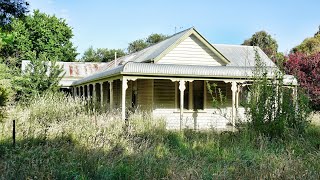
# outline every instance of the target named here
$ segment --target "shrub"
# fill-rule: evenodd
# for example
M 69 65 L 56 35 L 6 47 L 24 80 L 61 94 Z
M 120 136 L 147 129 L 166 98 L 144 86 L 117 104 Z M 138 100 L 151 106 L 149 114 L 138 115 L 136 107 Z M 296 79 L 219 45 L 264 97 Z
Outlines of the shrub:
M 5 108 L 8 103 L 12 99 L 14 92 L 12 88 L 11 81 L 11 76 L 10 72 L 8 68 L 5 64 L 0 64 L 0 122 L 5 116 Z
M 307 55 L 297 52 L 298 53 L 290 54 L 288 58 L 288 59 L 284 64 L 285 69 L 286 73 L 294 75 L 297 78 L 300 85 L 306 92 L 309 97 L 311 101 L 312 108 L 315 110 L 320 110 L 320 56 L 320 52 L 312 55 Z
M 292 96 L 294 89 L 283 86 L 283 76 L 281 72 L 277 71 L 274 72 L 275 76 L 270 79 L 267 67 L 263 64 L 258 55 L 256 55 L 256 69 L 254 73 L 254 80 L 250 88 L 250 99 L 246 106 L 250 120 L 249 124 L 249 128 L 270 137 L 282 137 L 287 132 L 292 130 L 298 133 L 303 133 L 307 124 L 308 124 L 307 118 L 310 112 L 308 106 L 308 102 L 304 95 L 303 91 L 299 91 L 299 93 L 295 95 L 297 99 Z
M 24 72 L 22 72 L 22 76 L 15 78 L 14 84 L 15 83 L 18 95 L 18 99 L 25 100 L 30 100 L 33 96 L 40 95 L 45 92 L 48 91 L 56 92 L 59 88 L 59 82 L 64 75 L 61 67 L 56 64 L 57 61 L 54 59 L 48 59 L 45 53 L 41 54 L 37 58 L 35 53 L 30 54 L 30 62 L 27 66 Z

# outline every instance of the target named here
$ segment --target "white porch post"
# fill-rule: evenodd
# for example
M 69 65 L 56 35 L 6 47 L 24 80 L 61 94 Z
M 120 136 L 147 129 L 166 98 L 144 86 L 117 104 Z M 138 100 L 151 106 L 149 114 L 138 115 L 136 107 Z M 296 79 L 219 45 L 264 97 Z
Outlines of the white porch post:
M 92 86 L 93 86 L 92 93 L 92 98 L 93 108 L 96 108 L 97 97 L 96 88 L 96 83 L 93 83 Z
M 178 109 L 179 108 L 178 105 L 178 82 L 176 81 L 174 81 L 175 85 L 175 108 Z
M 183 120 L 183 113 L 184 103 L 183 105 L 184 101 L 184 96 L 185 86 L 185 82 L 184 80 L 180 80 L 179 82 L 180 98 L 180 130 L 182 130 Z
M 109 81 L 109 85 L 110 95 L 110 110 L 113 110 L 113 81 Z
M 88 84 L 87 87 L 87 100 L 90 100 L 90 84 Z
M 75 96 L 77 96 L 77 87 L 75 86 L 73 87 L 74 91 L 73 89 L 74 95 Z
M 103 86 L 103 82 L 100 82 L 100 106 L 102 110 L 102 108 L 104 103 L 104 99 L 103 96 L 104 98 Z
M 206 109 L 206 105 L 207 95 L 207 81 L 204 81 L 204 85 L 203 98 L 203 109 Z
M 239 107 L 239 101 L 240 87 L 240 83 L 237 87 L 236 98 L 236 109 L 240 108 Z
M 298 93 L 297 85 L 296 84 L 293 88 L 292 92 L 292 96 L 295 107 L 295 108 L 297 111 L 299 107 L 298 106 L 298 102 L 297 104 L 298 98 L 297 92 Z
M 232 125 L 234 128 L 235 124 L 236 108 L 236 99 L 237 83 L 234 81 L 233 80 L 231 84 L 232 84 L 231 88 L 232 92 Z
M 124 77 L 123 76 L 122 83 L 122 100 L 121 98 L 122 102 L 121 104 L 122 116 L 122 120 L 125 120 L 126 116 L 126 109 L 125 105 L 126 99 L 125 100 L 126 96 L 126 89 L 128 88 L 127 79 Z

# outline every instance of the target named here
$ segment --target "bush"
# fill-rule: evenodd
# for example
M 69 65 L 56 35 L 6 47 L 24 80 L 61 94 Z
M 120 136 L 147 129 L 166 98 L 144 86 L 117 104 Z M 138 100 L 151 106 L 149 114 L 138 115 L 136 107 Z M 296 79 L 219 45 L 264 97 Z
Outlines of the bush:
M 6 106 L 12 99 L 14 92 L 12 88 L 11 81 L 11 75 L 8 67 L 4 64 L 0 64 L 0 123 L 5 116 L 5 110 Z
M 48 91 L 56 92 L 59 88 L 59 82 L 64 75 L 62 74 L 63 70 L 60 66 L 55 63 L 58 62 L 54 59 L 48 59 L 46 53 L 40 54 L 38 58 L 34 52 L 30 56 L 30 62 L 27 66 L 24 72 L 22 72 L 22 76 L 16 77 L 14 81 L 19 100 L 30 101 L 35 95 L 40 95 L 45 92 Z
M 315 110 L 320 110 L 320 56 L 320 52 L 312 55 L 307 55 L 297 52 L 298 53 L 290 54 L 288 58 L 288 59 L 284 64 L 284 66 L 286 73 L 294 75 L 298 80 L 300 86 L 304 89 L 311 101 L 312 108 Z
M 303 91 L 299 90 L 299 93 L 295 94 L 298 98 L 293 97 L 294 86 L 290 87 L 285 87 L 283 84 L 283 76 L 281 72 L 277 71 L 274 72 L 274 77 L 270 79 L 267 67 L 262 62 L 259 56 L 256 56 L 256 69 L 254 73 L 254 80 L 250 88 L 250 99 L 246 105 L 250 121 L 248 124 L 250 129 L 270 137 L 281 137 L 287 133 L 295 132 L 299 134 L 304 132 L 308 122 L 308 118 L 310 111 L 308 105 L 308 99 L 304 95 Z

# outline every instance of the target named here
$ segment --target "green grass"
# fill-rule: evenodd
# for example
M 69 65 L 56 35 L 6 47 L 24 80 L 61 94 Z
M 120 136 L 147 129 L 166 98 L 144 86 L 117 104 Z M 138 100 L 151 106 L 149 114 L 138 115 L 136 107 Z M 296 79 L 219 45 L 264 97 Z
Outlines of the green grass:
M 190 130 L 182 131 L 165 131 L 163 120 L 151 118 L 147 115 L 140 113 L 135 114 L 129 121 L 129 126 L 121 121 L 117 112 L 109 112 L 101 114 L 88 113 L 84 103 L 78 99 L 67 98 L 60 96 L 48 95 L 44 98 L 38 98 L 28 106 L 18 106 L 11 110 L 9 118 L 0 125 L 0 179 L 262 179 L 320 179 L 320 127 L 316 125 L 309 125 L 306 134 L 298 136 L 288 135 L 283 139 L 269 139 L 265 137 L 256 135 L 245 130 L 233 133 L 229 132 L 218 134 L 213 131 L 195 132 Z M 12 147 L 11 136 L 11 119 L 17 119 L 17 143 L 15 148 Z

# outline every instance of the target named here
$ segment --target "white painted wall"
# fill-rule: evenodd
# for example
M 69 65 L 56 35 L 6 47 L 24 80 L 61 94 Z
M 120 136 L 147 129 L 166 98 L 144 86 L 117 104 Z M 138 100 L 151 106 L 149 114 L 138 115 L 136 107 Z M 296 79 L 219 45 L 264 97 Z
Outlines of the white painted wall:
M 176 64 L 191 65 L 195 65 L 216 66 L 221 66 L 221 60 L 207 47 L 199 40 L 193 35 L 191 35 L 183 41 L 167 54 L 158 61 L 155 63 L 160 64 Z
M 196 112 L 190 111 L 184 111 L 183 125 L 182 126 L 183 128 L 201 130 L 213 129 L 220 130 L 227 128 L 228 123 L 231 123 L 231 114 L 232 110 L 230 106 L 229 108 L 224 108 L 220 110 L 216 109 L 207 109 L 200 111 Z M 180 129 L 180 111 L 177 109 L 155 109 L 153 112 L 153 116 L 156 118 L 161 118 L 165 120 L 167 129 Z M 244 108 L 238 108 L 239 115 L 238 115 L 241 121 L 245 120 Z

